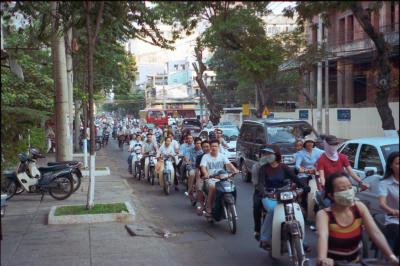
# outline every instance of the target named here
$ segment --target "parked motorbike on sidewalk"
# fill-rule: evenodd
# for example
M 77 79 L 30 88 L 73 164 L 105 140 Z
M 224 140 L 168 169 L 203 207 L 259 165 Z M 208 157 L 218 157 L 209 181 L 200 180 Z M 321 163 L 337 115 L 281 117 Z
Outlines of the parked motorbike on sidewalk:
M 236 200 L 237 194 L 236 187 L 233 180 L 235 174 L 226 172 L 225 170 L 220 170 L 214 175 L 210 176 L 210 178 L 216 178 L 220 180 L 215 183 L 216 193 L 211 217 L 206 217 L 209 222 L 219 221 L 222 219 L 226 219 L 228 223 L 229 228 L 232 234 L 235 234 L 237 230 L 237 221 L 238 217 L 236 207 Z M 206 200 L 203 209 L 205 209 L 207 205 L 207 200 L 208 192 L 205 188 Z M 203 214 L 207 214 L 204 211 Z
M 145 168 L 144 166 L 145 173 L 145 177 L 151 185 L 154 185 L 155 175 L 156 177 L 155 168 L 156 162 L 157 162 L 154 154 L 150 153 L 152 154 L 147 155 L 145 159 Z
M 81 184 L 82 174 L 80 169 L 83 165 L 82 162 L 76 161 L 68 161 L 52 162 L 48 162 L 47 167 L 37 167 L 36 161 L 41 158 L 45 158 L 45 156 L 41 154 L 38 150 L 34 148 L 29 149 L 31 156 L 32 161 L 29 166 L 32 176 L 36 177 L 40 177 L 47 173 L 59 171 L 65 169 L 71 169 L 71 173 L 73 180 L 73 187 L 74 185 L 73 192 L 78 190 Z
M 297 202 L 297 198 L 303 191 L 303 189 L 292 189 L 290 184 L 278 189 L 273 189 L 267 192 L 267 197 L 278 200 L 274 210 L 272 229 L 272 235 L 270 256 L 275 259 L 283 259 L 285 253 L 288 253 L 290 259 L 293 265 L 298 265 L 302 266 L 307 260 L 303 246 L 304 235 L 305 233 L 304 218 L 300 206 Z
M 11 199 L 14 195 L 18 195 L 24 192 L 25 190 L 18 180 L 15 170 L 11 171 L 5 171 L 2 173 L 4 180 L 1 188 L 1 192 L 2 194 L 6 194 L 6 200 L 7 200 Z
M 27 192 L 31 193 L 35 193 L 42 194 L 42 199 L 47 192 L 55 199 L 59 200 L 63 200 L 69 197 L 73 192 L 73 184 L 72 169 L 68 168 L 60 169 L 59 171 L 46 173 L 42 175 L 32 175 L 31 169 L 35 169 L 31 165 L 35 161 L 23 153 L 19 153 L 18 155 L 19 161 L 15 174 L 17 178 L 11 177 L 9 178 L 10 182 L 14 182 L 15 183 L 12 187 L 18 188 L 18 184 L 24 188 Z M 10 191 L 10 193 L 14 193 L 8 198 L 10 198 L 17 192 L 16 188 L 14 191 Z

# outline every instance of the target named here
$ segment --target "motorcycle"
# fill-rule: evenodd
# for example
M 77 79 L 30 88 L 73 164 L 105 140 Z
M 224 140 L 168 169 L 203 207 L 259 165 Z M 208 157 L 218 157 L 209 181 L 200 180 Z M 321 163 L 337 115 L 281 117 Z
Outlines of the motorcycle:
M 143 157 L 143 155 L 141 153 L 141 148 L 140 146 L 136 146 L 134 149 L 134 151 L 132 153 L 133 157 L 132 158 L 132 170 L 133 177 L 136 177 L 139 181 L 141 178 L 142 173 L 141 168 L 141 160 Z
M 168 195 L 170 194 L 170 188 L 174 181 L 175 171 L 173 164 L 174 158 L 173 156 L 169 155 L 163 157 L 164 165 L 163 174 L 162 172 L 162 177 L 161 177 L 163 181 L 162 182 L 163 189 L 165 194 Z
M 32 169 L 30 165 L 35 161 L 23 153 L 18 153 L 19 162 L 15 173 L 16 177 L 12 182 L 16 182 L 23 187 L 27 192 L 32 193 L 38 193 L 42 194 L 41 201 L 47 191 L 54 199 L 63 200 L 69 197 L 73 192 L 73 178 L 71 173 L 73 169 L 65 168 L 60 170 L 56 172 L 51 172 L 41 175 L 37 175 L 33 176 L 30 169 Z M 13 187 L 17 188 L 18 184 L 14 184 Z M 16 190 L 10 192 L 15 194 Z
M 23 186 L 18 181 L 15 171 L 5 171 L 2 173 L 4 178 L 4 182 L 2 186 L 1 192 L 7 195 L 5 200 L 7 200 L 11 199 L 14 195 L 18 195 L 24 192 L 25 190 Z
M 103 147 L 107 145 L 108 145 L 109 137 L 110 133 L 109 135 L 109 132 L 105 131 L 103 134 L 103 139 L 102 137 L 103 142 L 103 144 L 102 142 Z
M 125 141 L 125 135 L 121 135 L 119 136 L 118 137 L 118 145 L 121 151 L 122 149 L 123 151 L 123 145 Z
M 189 192 L 188 194 L 189 188 L 189 176 L 193 176 L 192 191 L 191 193 L 193 201 L 191 202 L 192 206 L 195 206 L 197 202 L 196 199 L 196 192 L 195 177 L 195 173 L 196 169 L 194 165 L 195 164 L 186 164 L 185 170 L 186 172 L 186 190 L 185 195 L 189 197 Z
M 101 149 L 103 142 L 103 137 L 101 136 L 96 136 L 95 141 L 95 150 L 98 151 Z
M 291 189 L 291 184 L 290 184 L 278 189 L 273 189 L 267 192 L 267 197 L 272 198 L 277 200 L 277 204 L 274 209 L 272 229 L 272 235 L 270 256 L 275 259 L 282 259 L 287 252 L 293 265 L 304 265 L 308 260 L 305 255 L 303 243 L 305 228 L 303 215 L 300 206 L 297 202 L 298 195 L 302 193 L 304 189 Z
M 222 219 L 227 219 L 228 225 L 230 230 L 232 234 L 235 234 L 237 230 L 237 220 L 238 218 L 236 208 L 236 198 L 237 194 L 236 187 L 233 181 L 234 174 L 230 174 L 223 170 L 219 170 L 215 175 L 211 175 L 210 178 L 216 178 L 220 180 L 215 184 L 216 192 L 214 204 L 211 217 L 206 217 L 207 221 L 211 222 L 218 221 Z M 205 208 L 207 205 L 207 196 L 203 207 Z M 205 194 L 208 195 L 208 191 L 204 190 Z M 207 214 L 204 210 L 202 214 Z
M 31 162 L 29 165 L 31 175 L 35 177 L 40 177 L 47 173 L 59 171 L 65 169 L 71 169 L 71 173 L 73 180 L 73 187 L 74 185 L 73 192 L 78 190 L 81 184 L 82 174 L 80 169 L 83 164 L 78 161 L 70 161 L 52 162 L 48 162 L 47 167 L 37 167 L 36 163 L 38 159 L 46 157 L 40 153 L 37 149 L 31 148 L 30 147 L 29 151 L 31 155 Z
M 154 185 L 155 175 L 156 177 L 155 171 L 156 159 L 154 154 L 150 154 L 146 156 L 145 161 L 145 169 L 144 167 L 145 173 L 145 177 L 151 185 Z

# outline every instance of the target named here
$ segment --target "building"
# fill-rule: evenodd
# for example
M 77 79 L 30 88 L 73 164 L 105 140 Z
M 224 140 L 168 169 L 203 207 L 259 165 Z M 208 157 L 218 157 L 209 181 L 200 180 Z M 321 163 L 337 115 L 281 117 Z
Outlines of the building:
M 329 101 L 332 106 L 373 106 L 376 98 L 374 64 L 374 57 L 375 47 L 372 41 L 363 30 L 350 10 L 342 12 L 336 12 L 329 15 L 329 27 L 322 26 L 322 41 L 326 43 L 327 50 L 330 55 L 328 63 L 329 69 L 327 80 L 329 80 Z M 383 33 L 386 41 L 391 45 L 391 50 L 390 61 L 392 65 L 391 74 L 392 81 L 399 80 L 399 3 L 394 1 L 384 1 L 379 11 L 375 11 L 369 12 L 372 25 L 378 30 Z M 319 17 L 315 15 L 307 24 L 305 29 L 308 43 L 317 45 Z M 316 99 L 318 78 L 317 75 L 317 65 L 307 78 L 307 88 L 312 99 Z M 399 101 L 399 93 L 398 89 L 393 89 L 390 93 L 389 101 Z M 365 1 L 361 3 L 366 8 L 369 3 Z M 322 70 L 323 74 L 321 78 L 325 81 L 325 70 Z
M 284 32 L 292 31 L 297 27 L 296 22 L 296 17 L 291 18 L 287 17 L 286 17 L 282 14 L 270 14 L 268 15 L 263 17 L 263 20 L 265 24 L 265 30 L 268 37 L 272 37 L 274 35 Z

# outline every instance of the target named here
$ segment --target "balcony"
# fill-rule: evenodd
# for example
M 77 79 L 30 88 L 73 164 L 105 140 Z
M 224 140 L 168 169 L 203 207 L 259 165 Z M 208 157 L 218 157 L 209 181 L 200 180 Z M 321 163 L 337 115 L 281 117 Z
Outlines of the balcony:
M 370 38 L 364 34 L 364 36 L 355 39 L 341 44 L 328 44 L 328 52 L 332 53 L 334 57 L 347 57 L 364 53 L 369 52 L 375 50 L 375 46 Z M 385 41 L 394 46 L 399 45 L 399 31 L 394 31 L 392 25 L 388 26 L 380 27 L 380 31 L 384 33 Z

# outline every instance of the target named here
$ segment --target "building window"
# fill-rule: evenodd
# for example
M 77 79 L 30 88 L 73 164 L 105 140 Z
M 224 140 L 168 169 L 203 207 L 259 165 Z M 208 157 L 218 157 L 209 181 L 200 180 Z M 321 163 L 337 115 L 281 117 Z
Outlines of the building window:
M 313 24 L 315 25 L 311 26 L 312 36 L 312 44 L 316 45 L 317 43 L 317 24 Z
M 353 82 L 354 98 L 354 102 L 355 104 L 365 102 L 367 99 L 367 83 L 366 76 L 364 75 L 357 75 L 353 77 Z
M 174 66 L 174 70 L 177 71 L 178 71 L 178 64 L 175 64 Z
M 345 40 L 345 18 L 341 18 L 339 21 L 338 36 L 339 44 L 343 44 Z
M 349 15 L 347 18 L 347 29 L 346 33 L 347 37 L 347 42 L 351 42 L 354 41 L 354 20 L 353 15 Z

